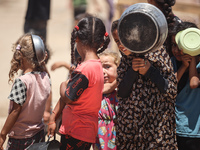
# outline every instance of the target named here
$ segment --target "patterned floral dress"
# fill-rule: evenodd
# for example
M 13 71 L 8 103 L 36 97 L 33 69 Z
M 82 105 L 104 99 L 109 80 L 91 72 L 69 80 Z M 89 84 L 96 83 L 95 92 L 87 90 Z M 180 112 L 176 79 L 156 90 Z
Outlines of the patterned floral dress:
M 93 149 L 96 150 L 117 150 L 117 147 L 115 143 L 116 135 L 115 123 L 113 122 L 116 122 L 116 111 L 118 107 L 118 100 L 116 96 L 116 91 L 111 92 L 113 93 L 108 94 L 104 94 L 103 97 L 101 104 L 101 108 L 99 112 L 99 115 L 98 134 L 96 142 L 97 143 L 93 145 Z
M 171 61 L 169 57 L 164 48 L 162 48 L 153 52 L 145 54 L 144 56 L 156 69 L 160 70 L 160 74 L 168 81 L 167 93 L 161 93 L 153 82 L 149 79 L 144 76 L 139 74 L 136 80 L 133 84 L 131 93 L 128 98 L 123 99 L 119 97 L 117 116 L 116 130 L 117 132 L 116 143 L 119 149 L 126 150 L 148 150 L 152 149 L 159 150 L 177 150 L 177 144 L 175 138 L 175 100 L 177 93 L 177 82 L 174 73 Z M 132 64 L 133 54 L 122 57 L 121 63 L 118 69 L 118 82 L 121 82 L 127 70 Z

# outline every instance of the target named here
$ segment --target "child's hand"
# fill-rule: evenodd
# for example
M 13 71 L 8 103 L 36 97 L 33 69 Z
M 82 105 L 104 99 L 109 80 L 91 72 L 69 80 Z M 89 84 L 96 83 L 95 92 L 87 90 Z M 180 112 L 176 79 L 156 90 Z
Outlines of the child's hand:
M 70 75 L 76 68 L 76 66 L 75 65 L 71 65 L 70 70 Z
M 111 83 L 104 83 L 103 94 L 108 94 L 115 90 L 116 86 L 117 88 L 117 83 L 116 79 Z
M 53 71 L 57 69 L 58 68 L 62 67 L 62 64 L 59 62 L 54 63 L 51 67 L 52 72 Z
M 53 137 L 55 134 L 56 127 L 56 123 L 54 122 L 49 122 L 48 127 L 48 131 L 47 135 Z
M 181 56 L 182 63 L 185 67 L 189 67 L 190 63 L 192 59 L 192 56 L 188 55 L 189 54 L 185 54 Z
M 4 150 L 3 145 L 6 139 L 6 135 L 4 135 L 0 134 L 0 150 Z
M 151 65 L 147 59 L 139 58 L 140 57 L 135 57 L 134 59 L 133 57 L 132 63 L 132 67 L 134 71 L 138 71 L 140 74 L 145 75 L 148 70 L 149 69 Z

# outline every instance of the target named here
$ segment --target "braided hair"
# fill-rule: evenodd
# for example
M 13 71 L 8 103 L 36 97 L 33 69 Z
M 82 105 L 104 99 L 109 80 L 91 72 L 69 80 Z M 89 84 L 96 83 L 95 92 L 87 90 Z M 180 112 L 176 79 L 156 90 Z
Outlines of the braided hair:
M 170 32 L 173 27 L 176 20 L 175 21 L 175 17 L 172 11 L 172 6 L 174 6 L 176 1 L 177 0 L 155 0 L 155 1 L 158 5 L 161 10 L 165 16 L 168 24 L 169 32 Z
M 105 26 L 101 19 L 94 17 L 89 17 L 86 17 L 80 20 L 78 24 L 73 30 L 71 34 L 71 63 L 74 64 L 74 59 L 75 61 L 74 55 L 75 41 L 78 36 L 79 39 L 84 45 L 89 46 L 97 50 L 97 54 L 101 53 L 102 52 L 107 48 L 110 41 L 109 35 L 108 35 L 106 31 Z M 101 46 L 102 44 L 103 42 L 103 46 Z
M 167 38 L 164 44 L 164 45 L 166 48 L 166 50 L 170 56 L 170 57 L 172 56 L 171 47 L 171 33 L 172 33 L 177 22 L 177 17 L 173 14 L 172 10 L 172 6 L 174 6 L 176 2 L 176 0 L 153 0 L 156 2 L 157 6 L 163 13 L 164 14 L 168 24 L 168 33 L 169 33 Z

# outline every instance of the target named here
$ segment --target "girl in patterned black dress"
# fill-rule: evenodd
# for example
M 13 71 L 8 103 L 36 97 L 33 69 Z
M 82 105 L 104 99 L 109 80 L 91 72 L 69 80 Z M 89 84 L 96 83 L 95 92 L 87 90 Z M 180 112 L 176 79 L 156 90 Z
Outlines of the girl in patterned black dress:
M 137 57 L 132 53 L 122 46 L 119 40 L 116 27 L 117 21 L 113 23 L 112 31 L 114 39 L 118 46 L 121 52 L 122 56 L 121 62 L 118 68 L 118 92 L 119 100 L 117 114 L 117 118 L 116 129 L 117 133 L 116 142 L 118 149 L 129 150 L 139 150 L 137 149 L 145 150 L 154 149 L 173 150 L 177 149 L 175 138 L 175 101 L 177 90 L 177 82 L 169 56 L 164 47 L 161 47 L 160 49 L 144 54 L 144 58 Z

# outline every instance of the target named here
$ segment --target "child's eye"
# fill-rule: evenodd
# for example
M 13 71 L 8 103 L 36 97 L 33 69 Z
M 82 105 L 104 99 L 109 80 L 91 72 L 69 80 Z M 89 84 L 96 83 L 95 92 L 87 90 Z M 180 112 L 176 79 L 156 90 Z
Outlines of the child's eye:
M 110 68 L 110 65 L 104 65 L 103 67 L 106 69 Z

